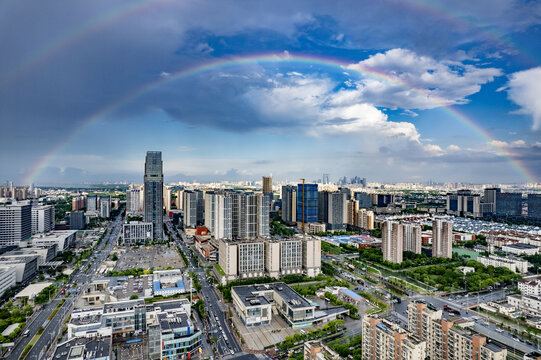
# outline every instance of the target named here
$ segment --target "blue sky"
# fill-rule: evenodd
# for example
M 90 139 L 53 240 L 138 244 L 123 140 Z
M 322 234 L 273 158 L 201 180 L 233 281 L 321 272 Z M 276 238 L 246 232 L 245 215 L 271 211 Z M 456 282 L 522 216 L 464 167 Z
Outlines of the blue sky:
M 230 1 L 173 1 L 169 0 L 76 2 L 61 0 L 33 4 L 12 0 L 0 3 L 0 115 L 2 139 L 0 143 L 0 178 L 20 183 L 55 184 L 123 180 L 141 182 L 146 150 L 163 150 L 166 182 L 185 180 L 250 180 L 269 173 L 279 180 L 316 179 L 330 172 L 331 178 L 360 176 L 372 181 L 390 182 L 427 180 L 487 183 L 522 183 L 541 178 L 541 3 L 533 1 L 493 0 L 463 1 Z M 277 58 L 275 63 L 254 61 L 205 71 L 176 79 L 170 74 L 222 60 L 262 56 Z M 153 82 L 160 84 L 126 101 L 120 100 Z M 304 57 L 319 58 L 339 66 L 297 60 Z M 95 112 L 102 115 L 88 121 Z

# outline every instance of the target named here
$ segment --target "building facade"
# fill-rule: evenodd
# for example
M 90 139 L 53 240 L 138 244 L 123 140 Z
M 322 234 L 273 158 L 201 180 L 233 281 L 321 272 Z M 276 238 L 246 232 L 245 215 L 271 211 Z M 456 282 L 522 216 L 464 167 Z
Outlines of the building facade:
M 421 254 L 421 234 L 422 230 L 421 226 L 413 224 L 402 224 L 403 240 L 403 251 L 409 251 L 413 252 L 417 254 Z
M 206 193 L 205 198 L 205 226 L 213 235 L 217 239 L 225 238 L 232 239 L 232 201 L 231 197 L 222 194 Z
M 139 243 L 142 244 L 152 241 L 153 237 L 153 222 L 147 222 L 131 221 L 123 224 L 123 232 L 122 230 L 123 241 L 125 245 L 135 245 Z
M 0 205 L 0 246 L 20 245 L 22 241 L 30 239 L 32 232 L 32 216 L 31 205 L 26 203 L 16 203 L 14 204 L 10 204 Z
M 296 218 L 297 223 L 318 223 L 318 184 L 297 184 L 297 207 L 296 211 L 297 219 Z
M 162 155 L 160 151 L 150 151 L 146 153 L 144 183 L 144 221 L 153 223 L 153 240 L 161 240 L 163 237 L 163 168 Z
M 385 221 L 382 228 L 382 243 L 383 261 L 387 261 L 400 264 L 402 262 L 403 254 L 403 229 L 402 225 L 397 222 Z
M 37 206 L 32 206 L 31 212 L 32 216 L 32 235 L 39 233 L 45 233 L 53 230 L 55 223 L 55 209 L 54 205 L 39 205 Z
M 296 213 L 297 209 L 297 187 L 289 185 L 285 186 L 282 186 L 282 212 L 281 217 L 284 222 L 289 225 L 293 225 L 296 223 L 297 219 Z
M 445 221 L 439 220 L 434 220 L 432 223 L 432 257 L 452 258 L 453 233 L 452 230 L 452 222 Z

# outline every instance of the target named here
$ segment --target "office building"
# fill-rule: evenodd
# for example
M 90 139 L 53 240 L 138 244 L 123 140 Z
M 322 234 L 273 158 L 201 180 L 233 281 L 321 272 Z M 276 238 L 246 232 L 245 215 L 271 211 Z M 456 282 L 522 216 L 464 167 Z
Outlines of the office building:
M 97 212 L 99 208 L 98 207 L 98 197 L 95 195 L 91 195 L 87 196 L 87 212 Z
M 113 353 L 112 336 L 108 336 L 85 338 L 76 338 L 62 342 L 57 345 L 56 346 L 52 359 L 59 360 L 109 360 L 114 359 Z
M 14 268 L 16 273 L 16 283 L 25 283 L 33 279 L 37 275 L 39 255 L 33 254 L 28 254 L 22 255 L 17 254 L 13 256 L 0 256 L 0 263 L 2 267 Z
M 191 228 L 191 227 L 195 228 L 197 225 L 197 208 L 198 194 L 193 191 L 183 191 L 183 205 L 182 207 L 184 211 L 184 220 L 183 218 L 185 228 Z
M 53 230 L 55 223 L 55 207 L 52 205 L 39 205 L 37 206 L 32 206 L 31 210 L 32 218 L 32 235 L 39 233 L 45 233 Z
M 98 200 L 99 206 L 99 217 L 107 219 L 110 217 L 111 209 L 111 196 L 100 195 Z
M 321 272 L 321 240 L 318 238 L 307 237 L 303 237 L 302 242 L 302 251 L 303 261 L 302 259 L 303 273 L 310 277 L 314 277 L 318 276 Z
M 387 261 L 400 264 L 402 262 L 403 248 L 403 230 L 402 225 L 396 222 L 384 221 L 382 229 L 382 243 L 383 261 Z
M 82 230 L 84 229 L 86 224 L 86 220 L 84 211 L 81 210 L 79 211 L 70 212 L 69 219 L 70 230 Z
M 0 266 L 0 297 L 2 297 L 6 291 L 16 285 L 16 268 L 14 267 Z
M 370 194 L 371 199 L 372 203 L 373 206 L 382 207 L 386 207 L 389 205 L 394 204 L 395 200 L 395 196 L 391 194 Z
M 522 216 L 522 193 L 503 193 L 499 192 L 501 193 L 496 193 L 496 215 L 505 217 L 512 216 Z
M 359 209 L 363 208 L 367 209 L 372 208 L 372 199 L 370 195 L 368 193 L 364 192 L 355 192 L 354 195 L 354 199 L 358 201 L 359 203 Z
M 57 253 L 60 253 L 69 248 L 74 243 L 76 238 L 77 230 L 56 230 L 45 234 L 39 234 L 32 237 L 30 241 L 33 246 L 47 247 L 55 245 Z
M 528 203 L 528 217 L 531 218 L 537 219 L 541 219 L 541 194 L 528 194 L 527 205 Z
M 143 211 L 143 208 L 142 203 L 143 205 L 142 196 L 142 192 L 140 188 L 131 188 L 133 189 L 128 189 L 126 193 L 126 211 L 129 213 L 137 213 Z
M 297 207 L 296 211 L 297 219 L 297 224 L 300 224 L 302 228 L 304 224 L 309 223 L 318 223 L 318 184 L 298 184 L 297 189 Z
M 362 358 L 365 360 L 418 360 L 425 359 L 427 355 L 426 342 L 409 333 L 398 325 L 383 318 L 378 318 L 377 316 L 365 315 L 362 321 Z
M 288 186 L 282 186 L 282 212 L 281 217 L 284 222 L 289 225 L 295 225 L 297 218 L 296 214 L 297 206 L 297 186 L 286 185 Z
M 144 221 L 153 223 L 153 240 L 162 240 L 163 236 L 163 172 L 162 153 L 159 151 L 148 151 L 146 155 L 144 181 Z
M 413 301 L 408 306 L 408 331 L 420 340 L 426 342 L 426 357 L 431 359 L 452 360 L 469 360 L 473 359 L 480 360 L 505 360 L 507 356 L 507 350 L 500 347 L 488 339 L 484 336 L 466 328 L 461 328 L 461 321 L 454 319 L 448 320 L 442 318 L 442 311 L 429 308 L 432 306 L 420 301 Z M 363 331 L 363 345 L 364 343 L 364 333 Z
M 483 216 L 491 216 L 495 214 L 496 210 L 496 199 L 497 195 L 501 192 L 501 188 L 485 188 L 484 193 L 483 200 L 480 206 L 480 211 Z
M 347 214 L 346 210 L 347 194 L 343 192 L 333 192 L 323 191 L 318 194 L 318 217 L 320 221 L 326 224 L 326 228 L 331 231 L 336 230 L 341 231 L 346 230 L 347 225 L 346 222 Z
M 480 208 L 481 198 L 479 194 L 474 194 L 469 190 L 460 190 L 455 194 L 448 193 L 447 198 L 446 207 L 447 213 L 459 216 L 467 216 L 478 217 L 482 215 Z
M 0 247 L 12 245 L 20 245 L 22 241 L 28 240 L 32 234 L 32 216 L 31 205 L 26 203 L 16 203 L 12 204 L 8 204 L 0 205 Z
M 153 222 L 145 222 L 131 221 L 123 224 L 123 232 L 122 230 L 123 241 L 125 245 L 130 245 L 143 244 L 149 242 L 153 240 Z
M 178 210 L 183 210 L 183 190 L 177 190 L 175 202 L 175 205 Z
M 432 223 L 432 257 L 452 258 L 452 249 L 453 241 L 452 222 L 445 221 L 439 220 L 434 220 Z
M 272 180 L 272 176 L 263 176 L 262 179 L 262 190 L 263 194 L 272 194 L 273 192 Z
M 278 242 L 280 246 L 280 271 L 281 275 L 294 274 L 302 274 L 302 243 L 301 239 L 287 239 Z
M 421 226 L 413 224 L 402 224 L 403 242 L 404 243 L 403 248 L 404 251 L 409 251 L 413 252 L 417 254 L 421 254 L 421 234 L 422 230 Z
M 217 239 L 225 238 L 232 239 L 232 197 L 221 194 L 206 193 L 205 198 L 205 226 L 213 235 Z

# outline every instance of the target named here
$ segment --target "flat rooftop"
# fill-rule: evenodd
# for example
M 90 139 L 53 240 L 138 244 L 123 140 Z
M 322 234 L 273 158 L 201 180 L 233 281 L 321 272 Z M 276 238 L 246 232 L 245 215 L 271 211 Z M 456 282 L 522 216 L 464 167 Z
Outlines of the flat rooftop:
M 539 247 L 534 245 L 523 243 L 517 243 L 513 244 L 508 244 L 504 246 L 508 247 L 522 250 L 529 249 L 538 249 Z
M 15 298 L 27 297 L 32 298 L 38 294 L 44 289 L 49 286 L 53 284 L 52 282 L 45 282 L 41 283 L 31 284 L 26 287 L 17 294 L 16 293 Z
M 174 331 L 175 329 L 186 328 L 190 326 L 191 324 L 188 317 L 185 313 L 181 313 L 171 314 L 162 313 L 158 315 L 158 319 L 162 332 L 167 331 Z
M 245 306 L 252 306 L 257 305 L 252 298 L 255 297 L 262 301 L 269 301 L 265 298 L 261 299 L 264 293 L 272 291 L 279 296 L 292 308 L 305 308 L 309 307 L 313 308 L 314 306 L 303 297 L 297 293 L 286 284 L 281 282 L 279 283 L 274 283 L 258 285 L 235 286 L 231 290 L 236 292 L 240 299 L 244 302 Z M 264 305 L 264 302 L 260 303 Z
M 360 301 L 364 299 L 358 294 L 347 288 L 343 288 L 338 291 L 347 296 L 355 301 Z
M 56 347 L 53 359 L 58 360 L 65 360 L 85 358 L 89 358 L 94 359 L 110 357 L 112 348 L 112 341 L 111 337 L 104 337 L 100 338 L 76 338 L 60 344 Z

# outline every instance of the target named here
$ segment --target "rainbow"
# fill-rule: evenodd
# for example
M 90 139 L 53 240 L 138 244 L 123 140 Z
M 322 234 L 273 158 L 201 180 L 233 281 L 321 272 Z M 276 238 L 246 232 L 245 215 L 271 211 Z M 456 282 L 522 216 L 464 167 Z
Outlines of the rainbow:
M 391 83 L 396 86 L 424 95 L 424 91 L 407 85 L 400 79 L 367 67 L 350 68 L 348 63 L 334 59 L 300 55 L 286 54 L 261 54 L 239 57 L 223 58 L 181 69 L 176 72 L 161 76 L 131 91 L 85 118 L 81 126 L 77 128 L 49 153 L 43 157 L 25 179 L 25 184 L 32 183 L 37 177 L 51 162 L 66 145 L 70 143 L 84 130 L 94 123 L 142 95 L 166 84 L 188 77 L 207 72 L 254 64 L 263 64 L 284 63 L 315 66 L 329 68 L 343 72 L 356 72 L 362 75 Z M 429 96 L 435 107 L 440 107 L 453 118 L 470 128 L 488 142 L 502 156 L 506 158 L 509 162 L 525 180 L 535 183 L 535 177 L 519 160 L 514 158 L 505 148 L 499 147 L 489 133 L 468 117 L 441 100 Z

